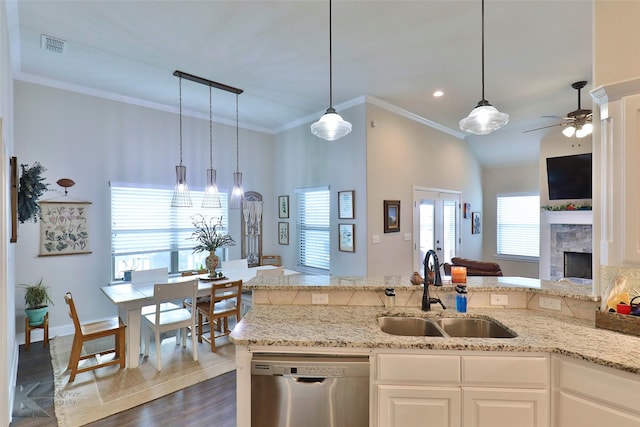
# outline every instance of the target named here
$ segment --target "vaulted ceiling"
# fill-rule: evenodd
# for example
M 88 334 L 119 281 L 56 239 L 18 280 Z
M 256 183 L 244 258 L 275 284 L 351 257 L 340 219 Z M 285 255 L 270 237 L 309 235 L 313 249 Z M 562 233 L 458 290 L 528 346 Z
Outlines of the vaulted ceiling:
M 6 2 L 15 78 L 19 79 L 174 110 L 178 104 L 178 81 L 172 71 L 180 70 L 245 90 L 240 97 L 240 120 L 243 126 L 274 133 L 300 123 L 315 121 L 329 105 L 329 2 L 309 0 L 276 1 L 100 0 L 84 1 L 20 0 Z M 333 104 L 338 110 L 367 95 L 450 129 L 452 134 L 463 137 L 457 122 L 468 114 L 481 98 L 481 0 L 379 0 L 367 1 L 333 0 Z M 494 106 L 510 115 L 509 125 L 489 136 L 466 138 L 483 165 L 489 167 L 530 162 L 537 152 L 540 139 L 549 132 L 561 132 L 561 126 L 525 134 L 521 131 L 560 122 L 542 115 L 564 115 L 576 108 L 576 93 L 570 84 L 581 79 L 590 81 L 583 93 L 583 108 L 591 108 L 592 40 L 592 0 L 485 0 L 485 95 Z M 183 81 L 183 109 L 208 115 L 208 91 L 203 86 Z M 214 117 L 221 122 L 235 123 L 235 96 L 219 91 L 214 94 Z M 64 54 L 52 53 L 41 48 L 41 34 L 67 41 Z M 444 97 L 434 98 L 433 91 L 444 90 Z

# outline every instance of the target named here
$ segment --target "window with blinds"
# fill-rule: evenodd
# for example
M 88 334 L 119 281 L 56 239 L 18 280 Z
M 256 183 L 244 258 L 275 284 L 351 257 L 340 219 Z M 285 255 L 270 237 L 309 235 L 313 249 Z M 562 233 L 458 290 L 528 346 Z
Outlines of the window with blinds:
M 204 253 L 193 254 L 192 249 L 196 242 L 190 239 L 194 229 L 191 218 L 200 213 L 208 218 L 221 218 L 223 227 L 222 232 L 228 232 L 228 220 L 227 193 L 220 193 L 222 208 L 201 208 L 203 191 L 190 191 L 194 207 L 188 208 L 171 208 L 173 188 L 145 187 L 111 182 L 111 240 L 112 280 L 122 279 L 124 270 L 140 270 L 153 268 L 168 267 L 170 273 L 200 268 L 208 254 Z M 216 254 L 224 259 L 225 249 Z
M 298 190 L 298 222 L 297 226 L 298 236 L 298 265 L 306 268 L 330 271 L 330 192 L 327 186 L 322 188 L 306 189 Z
M 521 258 L 539 258 L 540 223 L 540 208 L 539 195 L 505 194 L 497 196 L 497 254 L 503 256 Z

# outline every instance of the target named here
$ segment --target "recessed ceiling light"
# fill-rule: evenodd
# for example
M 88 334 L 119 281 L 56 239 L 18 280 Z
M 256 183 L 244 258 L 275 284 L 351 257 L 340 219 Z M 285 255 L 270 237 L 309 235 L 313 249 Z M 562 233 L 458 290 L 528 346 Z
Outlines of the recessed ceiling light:
M 440 90 L 436 90 L 433 94 L 434 97 L 442 97 L 444 94 L 444 92 Z

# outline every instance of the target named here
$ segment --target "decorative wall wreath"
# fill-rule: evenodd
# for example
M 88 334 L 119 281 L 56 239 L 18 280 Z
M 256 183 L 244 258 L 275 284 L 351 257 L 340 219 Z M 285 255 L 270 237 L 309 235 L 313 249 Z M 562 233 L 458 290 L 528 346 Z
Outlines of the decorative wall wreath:
M 18 201 L 18 219 L 20 223 L 30 221 L 37 222 L 40 215 L 40 207 L 37 202 L 40 197 L 48 190 L 49 184 L 45 182 L 45 178 L 41 174 L 47 170 L 38 162 L 36 162 L 30 167 L 25 164 L 21 164 L 22 173 L 19 180 Z

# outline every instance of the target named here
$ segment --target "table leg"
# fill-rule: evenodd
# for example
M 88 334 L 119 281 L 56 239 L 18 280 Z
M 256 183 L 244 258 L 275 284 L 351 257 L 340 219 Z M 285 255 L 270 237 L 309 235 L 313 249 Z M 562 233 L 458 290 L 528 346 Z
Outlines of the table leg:
M 126 346 L 127 350 L 127 360 L 129 368 L 137 368 L 139 364 L 140 346 L 141 316 L 141 307 L 127 308 L 127 326 L 126 330 L 127 340 Z

